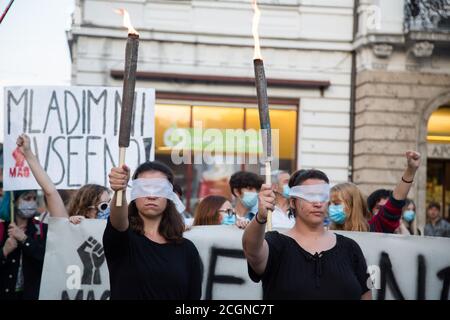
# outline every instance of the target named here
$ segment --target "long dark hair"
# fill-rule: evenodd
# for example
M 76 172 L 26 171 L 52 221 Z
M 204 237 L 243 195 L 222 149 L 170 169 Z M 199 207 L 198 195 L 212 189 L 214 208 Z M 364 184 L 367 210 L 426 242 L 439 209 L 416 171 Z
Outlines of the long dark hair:
M 169 242 L 173 242 L 178 243 L 182 241 L 182 239 L 184 228 L 184 223 L 174 204 L 171 200 L 167 200 L 167 204 L 162 214 L 162 218 L 157 231 Z M 148 161 L 139 166 L 135 171 L 132 178 L 134 181 L 141 174 L 148 171 L 157 171 L 163 173 L 171 184 L 174 185 L 174 177 L 173 173 L 169 167 L 162 163 L 157 161 L 152 162 Z M 140 234 L 144 234 L 144 224 L 143 220 L 139 214 L 135 201 L 132 201 L 128 207 L 128 212 L 130 228 L 135 232 Z

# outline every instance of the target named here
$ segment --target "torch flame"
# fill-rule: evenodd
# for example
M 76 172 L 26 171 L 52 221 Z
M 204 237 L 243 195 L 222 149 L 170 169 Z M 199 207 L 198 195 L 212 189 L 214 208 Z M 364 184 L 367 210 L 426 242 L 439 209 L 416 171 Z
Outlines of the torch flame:
M 257 4 L 257 0 L 252 0 L 252 4 L 254 12 L 253 19 L 252 31 L 254 40 L 254 59 L 262 59 L 260 47 L 259 34 L 258 27 L 259 29 L 259 22 L 261 14 Z
M 139 34 L 134 28 L 131 23 L 129 14 L 127 10 L 125 9 L 117 9 L 114 11 L 118 14 L 123 16 L 123 26 L 127 28 L 128 28 L 128 33 L 131 34 L 139 35 Z

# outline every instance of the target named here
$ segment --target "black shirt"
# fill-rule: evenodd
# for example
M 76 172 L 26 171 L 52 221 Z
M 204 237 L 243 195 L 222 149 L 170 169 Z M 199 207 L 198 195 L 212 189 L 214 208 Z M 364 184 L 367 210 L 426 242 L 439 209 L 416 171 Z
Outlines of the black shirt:
M 9 226 L 9 222 L 0 222 L 0 300 L 8 300 L 20 298 L 27 300 L 37 300 L 39 297 L 40 284 L 42 272 L 45 253 L 47 230 L 48 226 L 32 218 L 28 219 L 26 231 L 27 239 L 22 243 L 18 241 L 18 247 L 5 258 L 3 254 L 3 247 L 8 237 L 7 231 Z M 22 258 L 23 290 L 19 293 L 16 292 L 16 285 L 19 274 L 19 267 Z
M 122 233 L 113 227 L 109 219 L 103 237 L 103 244 L 110 277 L 111 300 L 126 300 L 130 299 L 137 300 L 145 299 L 166 300 L 186 300 L 201 299 L 202 266 L 199 254 L 195 246 L 190 240 L 184 238 L 180 244 L 173 243 L 159 244 L 133 231 L 129 228 Z
M 266 233 L 265 238 L 269 247 L 269 256 L 265 272 L 259 277 L 248 264 L 249 276 L 255 282 L 262 280 L 264 299 L 312 299 L 316 300 L 329 299 L 361 299 L 362 295 L 368 291 L 367 284 L 368 276 L 366 262 L 359 245 L 352 239 L 336 234 L 336 244 L 333 248 L 313 255 L 305 250 L 291 237 L 273 231 Z

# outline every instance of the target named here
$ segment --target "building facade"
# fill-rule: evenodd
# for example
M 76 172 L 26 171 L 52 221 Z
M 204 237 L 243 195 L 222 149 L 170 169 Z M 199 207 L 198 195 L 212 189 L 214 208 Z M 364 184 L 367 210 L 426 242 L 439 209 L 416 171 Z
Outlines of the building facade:
M 393 0 L 258 0 L 261 11 L 260 31 L 262 54 L 265 64 L 270 101 L 272 128 L 279 129 L 279 167 L 291 172 L 300 168 L 317 168 L 326 172 L 334 183 L 354 180 L 367 195 L 377 188 L 394 188 L 405 166 L 404 151 L 415 148 L 423 154 L 423 161 L 411 195 L 418 205 L 419 227 L 425 224 L 425 205 L 432 200 L 440 202 L 447 218 L 450 205 L 450 149 L 447 145 L 450 129 L 446 123 L 450 101 L 450 56 L 447 52 L 450 36 L 447 22 L 441 11 L 434 14 L 425 1 Z M 137 87 L 156 88 L 155 158 L 170 163 L 171 144 L 170 133 L 173 128 L 192 128 L 200 121 L 203 127 L 222 130 L 229 128 L 246 130 L 259 128 L 253 68 L 252 8 L 250 0 L 151 0 L 104 1 L 100 0 L 77 0 L 72 29 L 69 35 L 72 58 L 72 85 L 122 86 L 126 34 L 120 17 L 113 12 L 115 8 L 126 7 L 140 36 Z M 237 164 L 229 166 L 186 164 L 172 167 L 186 193 L 188 207 L 192 210 L 198 198 L 208 193 L 224 192 L 230 172 L 242 169 L 255 171 L 257 166 Z M 244 156 L 248 151 L 228 150 L 224 152 L 241 152 Z
M 231 128 L 246 130 L 259 127 L 253 66 L 252 10 L 251 1 L 239 0 L 207 1 L 203 0 L 157 1 L 136 0 L 116 1 L 85 0 L 77 2 L 70 38 L 73 63 L 72 74 L 72 85 L 122 86 L 126 32 L 122 26 L 121 17 L 114 13 L 114 9 L 122 7 L 129 11 L 134 26 L 140 33 L 137 87 L 156 88 L 156 158 L 170 164 L 170 139 L 166 138 L 171 128 L 189 128 L 200 120 L 204 128 L 224 129 Z M 260 27 L 261 43 L 269 89 L 272 129 L 279 129 L 279 168 L 292 172 L 298 168 L 321 168 L 336 182 L 348 181 L 349 149 L 349 128 L 353 10 L 353 1 L 312 1 L 272 0 L 259 2 L 262 13 Z M 232 172 L 241 169 L 256 170 L 256 166 L 237 165 L 233 166 L 193 165 L 172 166 L 187 194 L 188 206 L 203 194 L 227 189 L 227 179 Z
M 449 219 L 450 199 L 450 169 L 449 165 L 450 131 L 450 56 L 448 49 L 450 42 L 450 21 L 447 17 L 449 7 L 445 1 L 360 0 L 358 6 L 358 18 L 354 45 L 357 56 L 356 71 L 354 127 L 354 180 L 366 193 L 376 188 L 386 187 L 393 188 L 397 182 L 405 166 L 404 151 L 410 149 L 418 150 L 422 155 L 422 164 L 415 181 L 411 197 L 416 200 L 419 227 L 425 225 L 425 213 L 427 203 L 434 201 L 441 204 L 444 218 Z M 441 6 L 439 10 L 433 10 L 433 3 L 435 8 Z

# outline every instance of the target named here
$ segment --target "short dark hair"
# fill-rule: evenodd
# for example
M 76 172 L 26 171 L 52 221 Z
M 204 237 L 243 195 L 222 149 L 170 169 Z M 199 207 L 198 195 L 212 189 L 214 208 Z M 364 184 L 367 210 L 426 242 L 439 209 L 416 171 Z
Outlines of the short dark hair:
M 235 197 L 234 189 L 238 189 L 239 191 L 244 188 L 254 188 L 258 190 L 259 191 L 263 183 L 263 179 L 259 176 L 252 172 L 241 171 L 234 173 L 230 178 L 229 184 L 231 191 L 231 192 Z
M 381 199 L 385 199 L 390 197 L 391 191 L 386 189 L 379 189 L 371 193 L 367 199 L 367 204 L 369 212 L 371 213 L 373 209 L 376 205 Z
M 427 208 L 427 210 L 431 209 L 432 208 L 436 208 L 440 211 L 441 210 L 441 206 L 440 203 L 436 202 L 432 201 L 434 202 L 430 202 Z
M 13 191 L 14 201 L 15 202 L 17 202 L 21 196 L 31 193 L 35 193 L 37 196 L 37 191 L 35 190 L 15 190 L 17 191 Z
M 303 184 L 306 180 L 311 179 L 316 179 L 324 181 L 329 184 L 329 179 L 325 173 L 319 170 L 315 169 L 300 169 L 293 173 L 290 178 L 288 184 L 290 188 Z M 288 215 L 291 219 L 291 217 L 296 217 L 296 212 L 295 208 L 293 208 L 289 207 L 288 211 Z
M 405 205 L 406 206 L 402 207 L 406 209 L 411 203 L 414 207 L 416 211 L 416 206 L 415 202 L 411 199 L 407 198 L 406 200 L 405 198 Z
M 293 173 L 289 180 L 289 187 L 293 188 L 291 187 L 297 186 L 303 184 L 306 180 L 311 179 L 316 179 L 326 181 L 324 182 L 329 183 L 329 179 L 325 173 L 319 170 L 315 169 L 311 169 L 305 170 L 304 168 Z
M 181 216 L 176 209 L 175 205 L 171 200 L 167 200 L 167 205 L 162 214 L 162 218 L 158 228 L 159 233 L 169 242 L 180 243 L 182 239 L 184 228 L 184 223 Z M 158 171 L 164 174 L 167 178 L 169 182 L 173 185 L 174 177 L 172 170 L 164 164 L 158 161 L 148 161 L 138 166 L 133 175 L 133 180 L 137 179 L 141 173 L 149 171 Z M 144 223 L 137 209 L 135 201 L 131 201 L 128 207 L 128 212 L 130 227 L 132 231 L 142 234 L 144 233 L 143 226 L 144 228 Z

